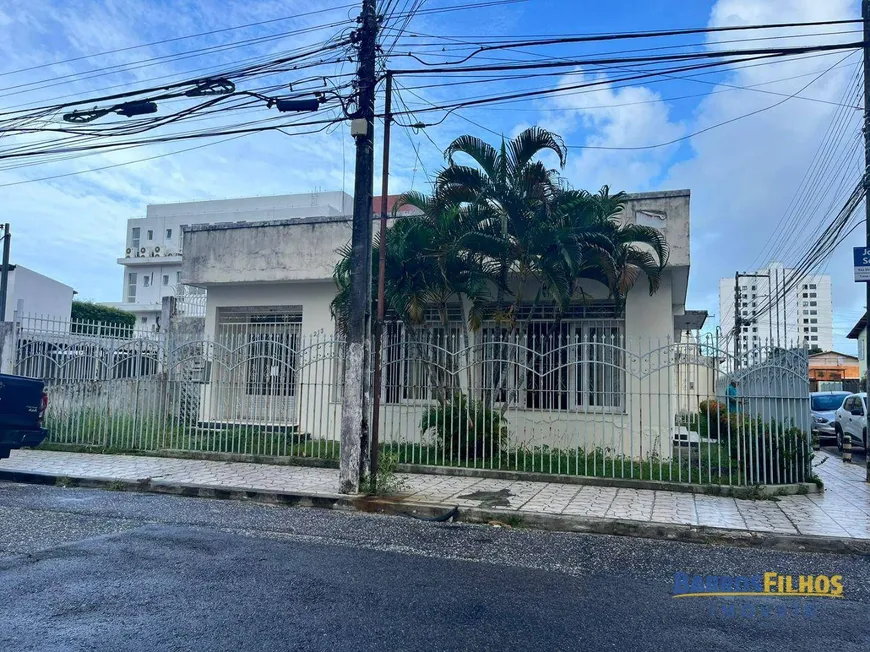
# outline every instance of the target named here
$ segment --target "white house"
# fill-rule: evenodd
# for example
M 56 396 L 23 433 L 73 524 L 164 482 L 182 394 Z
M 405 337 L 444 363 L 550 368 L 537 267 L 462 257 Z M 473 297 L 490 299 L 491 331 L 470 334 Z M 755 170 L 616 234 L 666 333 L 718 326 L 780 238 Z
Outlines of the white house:
M 623 313 L 608 299 L 605 288 L 592 281 L 582 287 L 591 300 L 577 305 L 554 326 L 552 309 L 530 303 L 537 289 L 529 288 L 522 310 L 530 310 L 528 331 L 503 349 L 522 352 L 509 360 L 493 350 L 491 325 L 466 335 L 458 321 L 447 329 L 432 329 L 441 374 L 455 374 L 458 387 L 470 394 L 500 374 L 500 385 L 479 394 L 505 417 L 512 447 L 609 448 L 610 454 L 636 457 L 656 453 L 668 455 L 677 406 L 671 403 L 679 361 L 674 344 L 685 330 L 701 328 L 705 314 L 685 310 L 690 261 L 689 238 L 689 190 L 629 194 L 623 219 L 662 229 L 671 251 L 658 291 L 651 297 L 642 278 L 630 293 Z M 196 351 L 208 359 L 196 372 L 202 378 L 201 421 L 290 423 L 302 436 L 330 440 L 337 439 L 341 391 L 341 342 L 334 338 L 330 303 L 337 293 L 332 277 L 339 250 L 351 240 L 351 222 L 346 216 L 321 216 L 258 222 L 191 225 L 184 228 L 185 251 L 180 282 L 207 290 L 206 333 L 213 349 Z M 418 348 L 398 325 L 386 331 L 381 418 L 382 440 L 425 446 L 425 410 L 434 400 L 430 368 L 422 369 L 414 352 Z M 188 353 L 179 353 L 174 359 L 185 360 Z
M 75 292 L 73 288 L 47 276 L 43 275 L 21 265 L 10 265 L 8 278 L 6 316 L 11 319 L 13 311 L 21 316 L 27 315 L 40 316 L 47 319 L 56 320 L 70 320 L 72 302 Z

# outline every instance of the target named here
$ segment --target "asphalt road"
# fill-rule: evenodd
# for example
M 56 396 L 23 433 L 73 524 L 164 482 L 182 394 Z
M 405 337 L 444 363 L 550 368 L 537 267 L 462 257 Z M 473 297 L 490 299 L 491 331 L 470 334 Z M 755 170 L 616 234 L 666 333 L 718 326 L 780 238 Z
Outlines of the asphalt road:
M 798 554 L 609 537 L 420 522 L 408 519 L 151 495 L 0 483 L 0 650 L 52 652 L 87 650 L 133 651 L 428 650 L 661 650 L 665 651 L 774 650 L 866 650 L 870 635 L 870 559 L 862 557 Z M 747 576 L 771 570 L 793 574 L 843 574 L 845 599 L 732 598 L 672 599 L 674 572 Z M 804 611 L 795 614 L 795 604 L 810 605 Z M 736 612 L 721 613 L 730 603 Z

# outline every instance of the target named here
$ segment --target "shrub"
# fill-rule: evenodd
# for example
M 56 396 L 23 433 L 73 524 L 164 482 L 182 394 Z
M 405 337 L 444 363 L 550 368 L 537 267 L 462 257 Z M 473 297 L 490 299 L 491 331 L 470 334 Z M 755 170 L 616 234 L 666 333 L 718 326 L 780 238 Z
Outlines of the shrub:
M 422 415 L 420 426 L 424 435 L 434 433 L 437 446 L 452 458 L 465 459 L 474 458 L 479 459 L 498 456 L 507 436 L 507 429 L 505 421 L 498 411 L 487 408 L 482 401 L 469 400 L 463 393 L 455 393 L 451 397 L 439 400 L 437 405 L 427 408 Z
M 74 322 L 91 322 L 121 328 L 125 330 L 134 328 L 137 319 L 134 314 L 115 308 L 84 301 L 72 301 L 71 318 Z M 87 323 L 74 323 L 74 332 L 95 331 L 95 324 Z
M 714 440 L 725 439 L 728 435 L 730 426 L 730 432 L 737 432 L 737 414 L 729 414 L 726 404 L 715 400 L 709 399 L 701 402 L 699 406 L 698 426 L 699 430 L 699 435 L 703 438 L 708 438 Z
M 729 445 L 731 458 L 740 460 L 745 473 L 759 483 L 763 478 L 766 471 L 769 483 L 784 482 L 804 482 L 808 476 L 810 456 L 807 434 L 795 426 L 785 426 L 776 422 L 767 423 L 746 417 L 739 432 L 733 430 Z M 756 462 L 760 478 L 753 478 L 756 474 Z

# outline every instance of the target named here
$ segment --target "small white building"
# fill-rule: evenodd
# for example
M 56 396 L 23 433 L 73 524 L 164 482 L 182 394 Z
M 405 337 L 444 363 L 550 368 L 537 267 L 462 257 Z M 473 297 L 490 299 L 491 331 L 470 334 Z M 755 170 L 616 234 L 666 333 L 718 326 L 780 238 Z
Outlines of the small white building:
M 106 304 L 135 314 L 140 327 L 154 326 L 160 313 L 163 297 L 180 295 L 183 244 L 182 237 L 182 225 L 256 222 L 279 219 L 291 219 L 315 216 L 342 216 L 352 211 L 352 196 L 340 191 L 297 194 L 148 205 L 145 218 L 132 218 L 127 221 L 125 252 L 117 261 L 123 268 L 121 301 Z
M 199 346 L 195 354 L 209 358 L 195 370 L 203 380 L 200 421 L 286 423 L 313 439 L 335 440 L 339 434 L 342 365 L 329 304 L 337 293 L 332 274 L 340 251 L 351 239 L 351 221 L 344 216 L 322 216 L 259 222 L 190 225 L 184 228 L 185 251 L 180 282 L 207 290 L 206 331 L 211 353 Z M 513 447 L 604 448 L 635 457 L 655 453 L 669 455 L 677 405 L 668 400 L 674 394 L 678 363 L 674 345 L 684 331 L 701 328 L 706 313 L 687 313 L 685 306 L 689 274 L 689 190 L 630 194 L 622 218 L 627 222 L 654 226 L 664 233 L 671 251 L 658 291 L 651 297 L 644 278 L 639 279 L 621 314 L 607 299 L 606 287 L 591 281 L 582 288 L 593 300 L 574 306 L 557 327 L 563 338 L 556 348 L 543 343 L 554 322 L 552 315 L 531 301 L 538 289 L 529 287 L 523 299 L 537 317 L 518 347 L 535 358 L 535 362 L 520 362 L 506 391 L 515 398 L 506 414 Z M 385 339 L 385 376 L 381 420 L 382 440 L 425 445 L 419 419 L 435 398 L 423 379 L 426 375 L 410 357 L 411 344 L 400 328 Z M 495 327 L 485 325 L 461 342 L 461 320 L 440 335 L 444 354 L 468 361 L 471 351 L 484 356 L 480 363 L 456 362 L 461 388 L 487 381 L 497 360 L 487 359 L 487 336 Z M 535 375 L 529 385 L 525 374 Z
M 39 316 L 53 320 L 70 320 L 71 308 L 75 290 L 71 287 L 56 280 L 20 265 L 10 265 L 8 280 L 7 295 L 6 318 L 11 319 L 14 312 L 20 316 L 29 315 Z

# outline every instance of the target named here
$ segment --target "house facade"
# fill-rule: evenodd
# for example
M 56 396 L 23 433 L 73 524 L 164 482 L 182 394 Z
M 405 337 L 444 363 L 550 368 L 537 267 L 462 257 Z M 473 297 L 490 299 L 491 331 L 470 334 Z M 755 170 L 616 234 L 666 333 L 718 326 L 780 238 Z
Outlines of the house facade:
M 834 351 L 825 351 L 825 352 L 809 355 L 809 369 L 810 389 L 814 391 L 837 390 L 858 391 L 858 382 L 861 377 L 858 357 Z
M 659 228 L 667 238 L 671 253 L 657 292 L 650 296 L 644 279 L 639 279 L 622 311 L 609 299 L 605 287 L 590 280 L 582 289 L 587 298 L 558 318 L 552 307 L 534 300 L 539 288 L 527 287 L 521 309 L 522 330 L 501 335 L 497 324 L 486 322 L 473 333 L 463 326 L 461 305 L 450 311 L 448 324 L 432 322 L 422 338 L 397 323 L 387 326 L 383 335 L 384 383 L 381 392 L 381 440 L 426 448 L 427 412 L 445 386 L 502 414 L 511 447 L 608 448 L 612 453 L 635 457 L 653 453 L 669 455 L 676 406 L 672 401 L 679 362 L 674 345 L 688 328 L 701 328 L 705 314 L 687 312 L 685 304 L 689 274 L 689 190 L 629 195 L 622 219 Z M 213 351 L 201 386 L 201 421 L 284 423 L 314 440 L 335 440 L 338 436 L 343 369 L 341 340 L 337 336 L 329 305 L 337 293 L 332 277 L 339 250 L 351 240 L 351 221 L 345 217 L 325 215 L 293 219 L 188 226 L 183 229 L 185 246 L 180 282 L 206 290 L 205 333 Z
M 859 377 L 863 379 L 867 373 L 867 314 L 866 312 L 859 320 L 847 335 L 847 339 L 855 340 L 857 344 L 857 355 L 859 366 Z
M 132 218 L 127 221 L 124 254 L 116 260 L 122 267 L 121 301 L 107 304 L 135 314 L 140 327 L 149 328 L 156 327 L 163 297 L 179 295 L 188 290 L 181 287 L 181 276 L 183 251 L 182 226 L 189 225 L 249 222 L 277 219 L 292 219 L 314 216 L 347 216 L 352 208 L 352 196 L 340 191 L 283 195 L 149 205 L 144 218 Z

